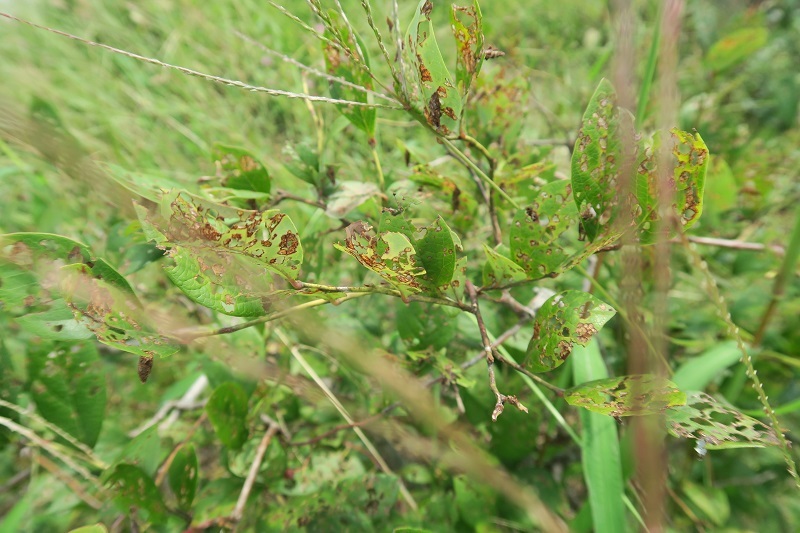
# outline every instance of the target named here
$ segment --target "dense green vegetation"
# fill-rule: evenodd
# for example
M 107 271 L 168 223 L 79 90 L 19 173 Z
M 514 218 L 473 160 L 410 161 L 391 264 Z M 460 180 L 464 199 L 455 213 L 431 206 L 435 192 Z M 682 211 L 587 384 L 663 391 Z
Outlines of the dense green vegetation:
M 514 0 L 492 3 L 403 2 L 395 15 L 392 2 L 312 1 L 305 3 L 68 0 L 63 2 L 0 2 L 0 9 L 43 28 L 0 17 L 0 404 L 0 531 L 61 531 L 98 524 L 92 531 L 266 531 L 629 530 L 661 524 L 670 530 L 791 531 L 800 529 L 793 447 L 799 421 L 800 286 L 796 279 L 800 246 L 800 7 L 793 1 L 694 3 L 661 13 L 657 2 L 634 2 L 626 13 L 599 2 Z M 676 42 L 662 28 L 681 26 Z

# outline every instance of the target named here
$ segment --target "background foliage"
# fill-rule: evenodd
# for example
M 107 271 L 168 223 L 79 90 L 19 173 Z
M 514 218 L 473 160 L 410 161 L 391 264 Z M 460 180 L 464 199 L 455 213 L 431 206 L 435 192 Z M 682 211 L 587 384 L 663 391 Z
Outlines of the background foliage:
M 629 405 L 592 412 L 572 406 L 597 404 L 644 379 L 627 379 L 626 317 L 593 316 L 599 340 L 575 344 L 563 365 L 556 345 L 539 345 L 534 332 L 550 318 L 567 321 L 566 341 L 578 335 L 549 298 L 557 292 L 568 302 L 586 288 L 586 263 L 555 278 L 546 277 L 587 244 L 577 239 L 580 209 L 562 211 L 565 178 L 577 175 L 570 159 L 589 100 L 612 68 L 617 36 L 611 13 L 604 3 L 512 1 L 482 5 L 485 40 L 506 55 L 486 62 L 470 88 L 469 131 L 495 158 L 497 182 L 523 206 L 541 201 L 543 213 L 564 213 L 563 226 L 530 245 L 535 219 L 495 194 L 502 218 L 495 224 L 470 173 L 424 125 L 456 131 L 470 67 L 451 36 L 448 4 L 436 4 L 429 27 L 411 2 L 400 6 L 401 32 L 434 30 L 444 60 L 430 71 L 435 82 L 448 67 L 460 83 L 436 105 L 420 80 L 417 115 L 280 98 L 216 84 L 0 19 L 0 214 L 0 233 L 39 232 L 1 241 L 7 251 L 23 240 L 32 256 L 0 264 L 0 512 L 3 530 L 63 530 L 101 522 L 111 530 L 236 527 L 240 530 L 323 529 L 533 530 L 548 527 L 545 508 L 575 532 L 638 526 L 641 488 L 633 480 L 631 425 L 608 416 Z M 789 236 L 796 225 L 800 160 L 800 7 L 793 1 L 689 3 L 684 10 L 677 76 L 681 96 L 677 128 L 699 132 L 711 152 L 702 214 L 687 234 L 761 244 L 761 248 L 699 246 L 790 440 L 798 428 L 798 366 L 800 298 Z M 691 254 L 677 246 L 668 296 L 667 355 L 672 384 L 657 383 L 647 390 L 668 410 L 666 522 L 673 529 L 798 530 L 800 505 L 775 437 L 743 413 L 767 422 L 736 345 Z M 258 86 L 366 102 L 364 93 L 308 75 L 241 35 L 302 62 L 378 91 L 377 83 L 265 2 L 110 1 L 0 2 L 12 14 L 131 52 Z M 562 390 L 594 380 L 611 380 L 559 397 L 507 364 L 495 365 L 498 386 L 527 407 L 528 413 L 509 407 L 495 420 L 496 400 L 487 382 L 482 339 L 465 290 L 467 280 L 484 287 L 542 277 L 509 292 L 480 292 L 481 317 L 492 340 L 507 332 L 498 354 L 508 362 L 516 360 Z M 393 84 L 360 3 L 342 2 L 360 39 L 341 29 L 341 39 L 364 50 L 379 80 Z M 597 301 L 616 308 L 625 294 L 622 253 L 611 251 L 593 274 Z M 637 80 L 645 80 L 658 14 L 655 3 L 634 2 Z M 252 224 L 278 236 L 274 246 L 237 240 L 236 261 L 192 232 L 208 220 L 218 244 Z M 322 292 L 314 284 L 362 286 L 367 283 L 408 296 L 435 293 L 459 303 L 450 307 L 370 293 Z M 317 30 L 347 28 L 330 4 L 328 29 L 305 6 L 285 6 Z M 713 449 L 713 435 L 730 436 L 733 427 L 739 440 L 770 444 L 754 450 Z M 635 111 L 641 131 L 652 132 L 658 109 L 647 105 Z M 238 329 L 242 321 L 291 310 L 287 320 Z M 643 247 L 643 293 L 649 296 L 653 248 Z M 376 2 L 373 18 L 386 37 L 389 6 Z M 270 257 L 278 286 L 252 261 Z M 648 318 L 658 302 L 645 295 L 640 308 Z M 488 171 L 477 145 L 463 151 Z M 547 258 L 533 267 L 523 258 L 547 251 Z M 430 66 L 430 35 L 418 60 Z M 280 209 L 285 219 L 272 210 L 254 217 L 246 209 Z M 588 238 L 602 241 L 603 231 L 591 225 Z M 374 233 L 346 225 L 368 220 Z M 410 264 L 409 246 L 426 270 Z M 460 15 L 462 34 L 475 21 Z M 451 103 L 456 118 L 437 115 Z M 532 321 L 526 306 L 544 310 Z M 781 278 L 785 292 L 772 297 Z

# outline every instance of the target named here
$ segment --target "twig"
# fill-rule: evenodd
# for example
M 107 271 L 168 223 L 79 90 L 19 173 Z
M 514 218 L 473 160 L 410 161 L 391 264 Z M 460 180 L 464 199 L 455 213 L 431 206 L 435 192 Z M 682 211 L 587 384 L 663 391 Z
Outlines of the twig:
M 91 508 L 98 510 L 102 507 L 102 502 L 90 494 L 83 488 L 79 482 L 67 473 L 56 463 L 51 460 L 46 456 L 42 454 L 35 454 L 35 461 L 52 474 L 56 478 L 66 485 L 69 489 Z
M 343 418 L 351 425 L 355 423 L 345 408 L 327 385 L 316 372 L 308 363 L 303 355 L 301 354 L 296 345 L 292 344 L 280 328 L 275 328 L 274 332 L 306 372 L 325 394 Z M 402 479 L 393 472 L 371 441 L 361 429 L 354 426 L 353 430 L 370 453 L 383 472 L 396 477 L 399 485 L 400 491 L 407 504 L 414 510 L 418 509 L 418 505 L 406 487 Z
M 234 509 L 229 517 L 236 522 L 240 521 L 243 515 L 244 509 L 253 486 L 268 446 L 272 438 L 281 429 L 276 425 L 270 425 L 259 444 L 254 458 L 247 476 Z
M 514 396 L 508 396 L 500 393 L 497 387 L 494 369 L 495 355 L 499 356 L 492 344 L 480 313 L 477 292 L 471 281 L 466 280 L 466 289 L 473 306 L 473 313 L 476 318 L 484 348 L 489 378 L 490 387 L 496 398 L 496 404 L 492 414 L 492 420 L 496 421 L 504 409 L 504 404 L 508 403 L 515 406 L 521 411 L 527 413 L 528 409 Z
M 485 173 L 467 156 L 447 138 L 440 137 L 441 142 L 451 150 L 456 156 L 462 164 L 473 171 L 484 181 L 501 196 L 511 204 L 515 209 L 521 209 L 520 205 L 515 201 Z
M 725 248 L 744 250 L 762 251 L 767 249 L 781 256 L 785 254 L 785 249 L 778 245 L 767 245 L 760 243 L 709 237 L 695 236 L 689 236 L 688 240 L 696 244 L 707 245 Z M 681 242 L 679 238 L 670 242 Z
M 341 431 L 364 426 L 383 416 L 385 409 L 380 412 L 373 415 L 361 421 L 340 425 L 333 428 L 320 435 L 304 441 L 294 442 L 289 442 L 288 446 L 303 446 L 312 445 L 324 439 Z
M 207 418 L 207 414 L 204 411 L 198 418 L 184 437 L 173 449 L 169 455 L 162 464 L 158 471 L 154 481 L 156 486 L 160 486 L 167 474 L 177 454 L 193 436 L 196 431 Z
M 128 434 L 129 438 L 134 438 L 156 424 L 157 424 L 169 416 L 169 419 L 165 420 L 161 427 L 163 429 L 170 426 L 177 418 L 180 411 L 192 410 L 201 408 L 205 405 L 204 401 L 198 403 L 197 399 L 209 383 L 206 375 L 200 375 L 180 399 L 166 402 L 161 407 L 150 419 Z

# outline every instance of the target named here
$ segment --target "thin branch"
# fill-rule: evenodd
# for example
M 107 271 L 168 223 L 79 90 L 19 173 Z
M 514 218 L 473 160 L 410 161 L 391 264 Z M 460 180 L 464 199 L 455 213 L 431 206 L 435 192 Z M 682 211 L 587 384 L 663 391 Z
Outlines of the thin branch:
M 230 516 L 232 520 L 237 522 L 241 520 L 245 507 L 259 470 L 268 446 L 273 437 L 279 430 L 278 425 L 270 425 L 260 442 L 236 504 Z
M 82 487 L 80 482 L 71 476 L 66 472 L 56 463 L 49 459 L 46 455 L 40 454 L 35 454 L 35 461 L 43 467 L 56 478 L 63 483 L 86 504 L 93 509 L 98 510 L 102 508 L 103 503 L 90 494 Z
M 26 25 L 72 39 L 87 45 L 96 47 L 147 63 L 153 64 L 161 67 L 176 70 L 182 73 L 210 81 L 251 91 L 263 93 L 273 96 L 279 96 L 335 104 L 341 104 L 353 106 L 402 110 L 404 107 L 336 99 L 329 97 L 310 95 L 252 85 L 236 80 L 229 79 L 205 73 L 184 67 L 164 62 L 157 59 L 137 54 L 86 39 L 69 33 L 44 26 L 19 18 L 4 12 L 0 12 L 0 16 L 7 18 Z
M 174 422 L 181 411 L 185 411 L 199 409 L 204 407 L 206 402 L 196 400 L 209 384 L 208 379 L 205 375 L 200 375 L 193 383 L 182 397 L 177 400 L 172 400 L 165 402 L 157 412 L 148 420 L 132 431 L 128 433 L 129 438 L 134 438 L 148 429 L 164 420 L 161 429 L 167 428 Z
M 341 431 L 358 427 L 362 427 L 385 415 L 384 410 L 381 411 L 359 422 L 348 423 L 337 426 L 320 435 L 304 441 L 294 442 L 289 442 L 288 446 L 306 446 L 315 444 Z
M 487 175 L 467 156 L 447 138 L 439 137 L 442 143 L 450 149 L 456 156 L 459 161 L 473 171 L 494 190 L 514 207 L 517 209 L 521 209 L 520 205 L 515 201 Z
M 378 43 L 379 48 L 384 57 L 386 63 L 390 69 L 393 78 L 399 87 L 400 75 L 394 65 L 384 44 L 382 36 L 373 18 L 372 9 L 370 0 L 362 0 L 361 3 L 367 17 L 368 24 L 372 29 Z
M 473 313 L 477 321 L 484 348 L 490 387 L 496 398 L 496 404 L 492 414 L 492 420 L 496 421 L 499 416 L 503 413 L 505 403 L 510 403 L 527 414 L 528 410 L 515 396 L 507 396 L 499 392 L 496 383 L 494 368 L 495 355 L 499 355 L 493 347 L 481 315 L 478 300 L 477 292 L 471 281 L 466 280 L 466 289 L 473 306 Z

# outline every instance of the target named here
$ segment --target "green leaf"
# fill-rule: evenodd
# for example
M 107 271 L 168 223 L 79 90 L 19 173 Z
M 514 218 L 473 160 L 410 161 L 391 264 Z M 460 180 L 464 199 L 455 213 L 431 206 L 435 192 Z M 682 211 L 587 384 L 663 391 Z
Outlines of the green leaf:
M 206 405 L 206 411 L 213 427 L 222 444 L 234 450 L 239 449 L 247 439 L 248 433 L 246 422 L 248 410 L 248 397 L 246 392 L 238 383 L 229 382 L 221 385 L 214 390 Z
M 594 412 L 615 417 L 648 415 L 662 412 L 668 408 L 684 405 L 687 401 L 686 394 L 680 391 L 674 383 L 661 377 L 649 374 L 636 374 L 587 382 L 566 391 L 564 397 L 570 405 L 581 407 Z
M 94 337 L 93 333 L 76 319 L 64 300 L 53 301 L 51 310 L 38 313 L 33 313 L 16 318 L 16 322 L 25 330 L 43 339 L 64 341 L 69 340 L 83 340 Z
M 616 94 L 610 82 L 603 78 L 591 98 L 584 114 L 571 160 L 572 188 L 577 209 L 586 235 L 590 241 L 594 241 L 597 236 L 610 231 L 616 215 L 617 201 L 617 181 L 619 170 L 620 146 L 619 131 L 619 115 Z
M 126 443 L 124 447 L 120 450 L 115 458 L 114 464 L 133 464 L 140 468 L 148 475 L 154 476 L 163 458 L 162 456 L 163 452 L 161 441 L 158 431 L 158 424 L 155 424 L 142 432 Z M 103 475 L 110 475 L 113 471 L 108 469 Z
M 31 393 L 38 411 L 43 417 L 90 447 L 95 445 L 104 421 L 106 402 L 106 385 L 100 359 L 93 344 L 75 345 L 60 345 L 51 350 L 33 350 L 29 352 L 28 368 L 31 384 Z
M 445 347 L 454 337 L 456 330 L 456 323 L 447 311 L 439 306 L 417 302 L 404 303 L 399 300 L 396 306 L 396 321 L 397 333 L 410 350 L 421 350 L 430 347 L 438 350 Z
M 620 448 L 616 422 L 612 418 L 588 411 L 582 410 L 580 414 L 583 430 L 581 446 L 581 459 L 588 492 L 594 531 L 615 532 L 628 530 L 623 506 L 624 488 Z M 580 387 L 582 383 L 589 383 L 607 378 L 608 374 L 596 340 L 591 342 L 585 347 L 576 347 L 572 362 L 574 382 Z
M 216 176 L 223 187 L 269 194 L 271 187 L 271 182 L 269 174 L 265 166 L 248 151 L 242 148 L 215 143 L 212 149 L 212 153 L 216 168 Z
M 98 523 L 99 524 L 84 526 L 70 530 L 69 533 L 108 533 L 108 530 L 104 524 Z
M 422 287 L 418 278 L 426 273 L 423 267 L 417 265 L 416 252 L 408 238 L 400 233 L 388 232 L 374 236 L 370 235 L 371 227 L 363 222 L 357 222 L 348 226 L 345 245 L 335 244 L 335 248 L 356 258 L 363 266 L 376 273 L 388 282 L 404 296 L 421 291 Z
M 382 234 L 388 232 L 393 232 L 400 233 L 406 236 L 412 244 L 416 247 L 416 239 L 415 234 L 417 230 L 415 226 L 405 217 L 405 210 L 394 210 L 384 209 L 381 214 L 378 233 Z
M 558 180 L 542 187 L 532 204 L 516 213 L 510 229 L 510 242 L 511 258 L 524 269 L 529 278 L 535 279 L 562 272 L 564 266 L 575 252 L 574 247 L 566 238 L 565 233 L 577 224 L 578 219 L 575 204 L 572 198 L 572 188 L 570 183 L 564 180 Z
M 462 101 L 466 101 L 472 83 L 478 75 L 484 60 L 484 38 L 482 26 L 482 15 L 478 0 L 474 0 L 472 6 L 459 6 L 455 4 L 451 4 L 451 27 L 457 44 L 456 80 L 459 93 Z
M 448 70 L 436 41 L 434 25 L 431 20 L 431 13 L 433 6 L 432 0 L 421 0 L 418 5 L 406 34 L 404 52 L 404 65 L 409 69 L 404 79 L 417 82 L 411 87 L 406 87 L 408 99 L 415 104 L 416 111 L 421 114 L 421 121 L 443 136 L 459 131 L 459 118 L 462 112 L 462 101 L 454 80 Z
M 610 306 L 590 294 L 573 290 L 569 290 L 554 295 L 547 300 L 538 311 L 534 321 L 533 334 L 528 346 L 523 366 L 534 372 L 544 372 L 557 368 L 567 359 L 576 343 L 583 346 L 615 315 L 616 311 Z
M 456 250 L 451 230 L 440 216 L 435 221 L 425 229 L 425 235 L 416 241 L 414 245 L 417 251 L 417 256 L 426 272 L 423 278 L 433 287 L 446 289 L 453 277 L 456 263 Z
M 188 512 L 190 509 L 196 493 L 198 476 L 198 463 L 194 448 L 191 444 L 187 444 L 178 450 L 168 471 L 168 479 L 169 485 L 176 498 L 178 503 L 178 507 Z
M 332 29 L 336 31 L 347 46 L 349 53 L 345 52 L 329 43 L 323 43 L 326 68 L 328 74 L 341 78 L 352 84 L 368 89 L 373 89 L 373 81 L 368 72 L 370 62 L 366 47 L 358 35 L 350 32 L 348 25 L 342 23 L 335 12 L 330 13 L 334 28 L 326 28 L 325 35 L 329 39 L 333 37 Z M 367 134 L 370 139 L 375 137 L 376 109 L 359 106 L 351 106 L 342 104 L 337 106 L 338 110 L 356 127 Z M 367 103 L 368 99 L 367 93 L 340 83 L 331 81 L 329 85 L 332 98 Z M 363 57 L 359 57 L 359 50 L 363 53 Z
M 728 341 L 716 345 L 705 352 L 689 359 L 678 368 L 671 379 L 682 391 L 702 391 L 713 381 L 722 375 L 725 369 L 738 362 L 741 358 L 741 354 L 735 341 Z
M 481 524 L 488 522 L 492 516 L 496 515 L 496 503 L 497 497 L 490 488 L 474 479 L 470 479 L 460 474 L 453 479 L 453 489 L 455 496 L 455 502 L 458 509 L 461 520 L 472 528 L 475 528 Z
M 687 400 L 685 405 L 675 407 L 666 411 L 667 431 L 674 436 L 705 441 L 708 449 L 777 446 L 779 442 L 774 430 L 761 422 L 734 409 L 723 405 L 710 396 L 702 392 L 694 392 L 687 395 Z
M 283 295 L 273 289 L 268 273 L 278 274 L 290 280 L 296 279 L 303 260 L 303 252 L 296 228 L 288 216 L 275 210 L 261 212 L 238 209 L 212 203 L 182 192 L 172 192 L 162 200 L 162 217 L 150 212 L 141 206 L 137 206 L 137 213 L 148 238 L 156 241 L 159 247 L 167 249 L 175 264 L 165 267 L 167 275 L 188 297 L 204 306 L 232 316 L 260 316 L 266 314 L 265 303 L 270 297 Z
M 118 464 L 106 482 L 115 490 L 115 501 L 120 508 L 126 512 L 132 507 L 146 511 L 150 522 L 161 524 L 167 520 L 167 509 L 157 488 L 152 478 L 139 468 L 129 464 Z
M 752 27 L 739 29 L 725 36 L 711 46 L 705 58 L 706 65 L 711 71 L 721 72 L 740 64 L 768 43 L 769 31 L 764 27 Z
M 483 283 L 487 286 L 503 286 L 526 280 L 527 276 L 524 270 L 519 265 L 484 243 L 483 246 L 487 261 L 484 267 L 483 276 Z

